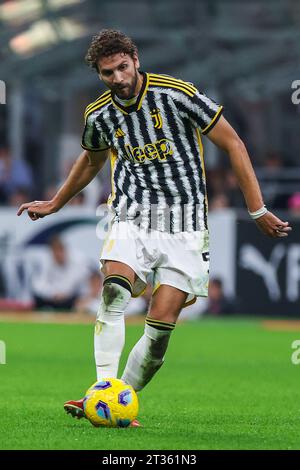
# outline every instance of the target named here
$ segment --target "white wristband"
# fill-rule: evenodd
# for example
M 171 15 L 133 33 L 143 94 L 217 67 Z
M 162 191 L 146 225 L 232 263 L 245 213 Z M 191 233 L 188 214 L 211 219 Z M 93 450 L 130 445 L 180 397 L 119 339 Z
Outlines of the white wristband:
M 258 210 L 254 212 L 247 211 L 252 219 L 255 220 L 261 217 L 267 213 L 268 211 L 265 205 Z

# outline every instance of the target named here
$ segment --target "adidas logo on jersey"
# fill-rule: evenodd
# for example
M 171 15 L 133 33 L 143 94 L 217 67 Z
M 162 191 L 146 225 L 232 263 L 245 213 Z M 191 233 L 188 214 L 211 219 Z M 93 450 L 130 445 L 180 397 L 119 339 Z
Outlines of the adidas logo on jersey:
M 119 127 L 115 133 L 115 137 L 120 138 L 120 137 L 124 137 L 125 135 L 125 134 L 120 127 Z

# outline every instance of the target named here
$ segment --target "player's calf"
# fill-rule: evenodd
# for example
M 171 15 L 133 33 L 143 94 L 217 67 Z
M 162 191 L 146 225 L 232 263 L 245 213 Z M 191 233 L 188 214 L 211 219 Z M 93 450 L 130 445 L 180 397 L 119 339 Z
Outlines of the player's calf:
M 175 323 L 166 322 L 147 317 L 145 323 L 145 327 L 144 334 L 132 350 L 129 356 L 124 372 L 122 376 L 122 380 L 129 384 L 137 391 L 141 390 L 152 378 L 162 365 L 164 361 L 164 357 L 167 349 L 171 333 L 175 327 Z
M 96 321 L 94 339 L 94 349 L 98 381 L 103 377 L 116 377 L 118 369 L 119 361 L 125 340 L 125 329 L 124 314 L 131 297 L 132 289 L 130 281 L 123 276 L 115 275 L 110 275 L 105 279 L 99 308 Z

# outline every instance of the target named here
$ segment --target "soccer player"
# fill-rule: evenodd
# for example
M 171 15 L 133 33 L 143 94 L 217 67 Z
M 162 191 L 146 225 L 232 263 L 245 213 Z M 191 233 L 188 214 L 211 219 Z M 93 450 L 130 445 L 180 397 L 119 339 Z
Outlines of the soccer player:
M 83 150 L 62 187 L 51 201 L 33 201 L 20 206 L 18 216 L 26 209 L 32 221 L 57 212 L 94 178 L 109 158 L 111 163 L 112 189 L 108 204 L 113 214 L 112 224 L 101 255 L 102 268 L 105 276 L 96 323 L 94 339 L 97 378 L 116 377 L 125 337 L 124 313 L 131 297 L 141 294 L 151 276 L 153 286 L 152 300 L 145 322 L 144 333 L 131 352 L 121 378 L 137 391 L 142 390 L 162 365 L 170 337 L 182 308 L 198 296 L 208 296 L 209 251 L 206 185 L 201 135 L 206 135 L 212 142 L 227 153 L 243 194 L 250 215 L 264 234 L 275 238 L 286 237 L 291 229 L 288 222 L 284 222 L 267 210 L 245 146 L 235 131 L 222 115 L 223 108 L 197 89 L 193 84 L 165 75 L 141 72 L 137 48 L 131 39 L 121 32 L 105 29 L 93 38 L 86 57 L 87 61 L 96 71 L 108 90 L 86 108 L 82 144 Z M 83 404 L 80 400 L 65 403 L 65 409 L 74 416 L 84 417 Z

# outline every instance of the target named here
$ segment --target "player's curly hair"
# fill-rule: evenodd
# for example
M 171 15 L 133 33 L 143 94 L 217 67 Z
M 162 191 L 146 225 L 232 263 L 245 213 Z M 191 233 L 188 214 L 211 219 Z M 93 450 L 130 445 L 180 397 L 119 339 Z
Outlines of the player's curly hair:
M 128 54 L 132 57 L 139 52 L 138 51 L 137 47 L 131 39 L 123 33 L 119 31 L 110 29 L 105 29 L 93 37 L 89 48 L 86 55 L 85 59 L 89 66 L 95 69 L 99 72 L 97 64 L 98 60 L 103 57 L 107 57 L 114 54 L 119 53 L 124 53 Z

